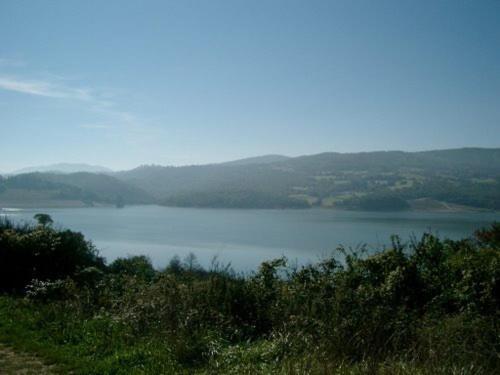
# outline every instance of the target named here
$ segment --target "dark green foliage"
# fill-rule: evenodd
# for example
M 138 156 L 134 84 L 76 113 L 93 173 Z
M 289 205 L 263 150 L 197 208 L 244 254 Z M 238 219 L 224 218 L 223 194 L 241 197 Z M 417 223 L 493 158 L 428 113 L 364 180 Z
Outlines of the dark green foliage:
M 46 193 L 48 198 L 43 199 L 60 200 L 72 200 L 81 201 L 87 204 L 91 204 L 94 202 L 111 204 L 119 206 L 126 204 L 139 204 L 152 203 L 153 199 L 144 191 L 119 180 L 114 177 L 102 174 L 97 174 L 82 172 L 77 173 L 66 174 L 46 173 L 31 173 L 12 176 L 0 182 L 3 187 L 0 191 L 17 191 L 21 194 L 27 197 L 34 193 Z
M 491 228 L 478 231 L 474 238 L 457 241 L 443 240 L 428 234 L 405 245 L 395 236 L 391 247 L 374 255 L 338 248 L 345 257 L 340 261 L 330 257 L 317 264 L 296 268 L 288 267 L 284 258 L 263 263 L 256 273 L 249 275 L 238 275 L 214 262 L 212 269 L 203 270 L 192 255 L 184 259 L 174 258 L 163 272 L 155 271 L 146 257 L 133 257 L 116 260 L 108 268 L 100 270 L 85 268 L 65 280 L 37 281 L 30 284 L 26 299 L 0 298 L 0 338 L 21 346 L 31 344 L 33 349 L 82 373 L 239 373 L 398 373 L 445 374 L 450 373 L 493 374 L 500 370 L 500 250 L 498 246 L 500 224 L 493 224 Z M 49 228 L 10 228 L 6 225 L 5 231 L 21 236 L 36 230 L 54 231 Z
M 85 239 L 81 233 L 74 232 L 67 230 L 57 230 L 46 225 L 40 225 L 35 227 L 27 226 L 16 226 L 3 219 L 0 223 L 0 290 L 8 291 L 13 290 L 23 290 L 33 279 L 44 280 L 51 280 L 62 279 L 75 276 L 77 272 L 87 267 L 104 267 L 104 262 L 93 245 Z M 51 217 L 40 216 L 46 224 Z
M 0 203 L 14 201 L 20 203 L 47 201 L 79 201 L 86 205 L 104 203 L 121 207 L 125 205 L 154 203 L 176 206 L 236 208 L 306 208 L 311 205 L 370 210 L 399 210 L 409 208 L 414 200 L 433 200 L 445 208 L 450 204 L 496 210 L 500 210 L 500 149 L 482 149 L 468 148 L 462 149 L 420 152 L 373 152 L 349 154 L 327 153 L 291 158 L 271 156 L 228 163 L 179 167 L 144 166 L 128 171 L 119 172 L 109 175 L 83 172 L 67 174 L 45 173 L 29 173 L 0 179 Z
M 397 192 L 397 195 L 403 199 L 414 199 L 424 197 L 430 197 L 434 199 L 447 202 L 461 205 L 491 209 L 496 210 L 500 210 L 500 178 L 498 173 L 490 175 L 492 181 L 488 183 L 475 183 L 468 179 L 458 178 L 445 178 L 441 176 L 428 176 L 425 180 L 416 183 L 411 187 Z M 472 172 L 469 177 L 473 176 Z
M 486 229 L 486 228 L 479 230 L 475 233 L 476 237 L 481 245 L 493 248 L 500 248 L 500 222 L 496 222 L 492 224 L 492 229 Z
M 150 259 L 145 256 L 131 256 L 127 258 L 119 258 L 112 262 L 109 266 L 109 271 L 113 273 L 118 274 L 137 277 L 141 279 L 146 281 L 150 281 L 154 278 L 156 273 L 154 269 Z
M 37 221 L 39 225 L 44 226 L 50 225 L 54 222 L 53 221 L 49 214 L 38 213 L 40 214 L 35 214 L 33 218 Z
M 306 208 L 311 206 L 307 202 L 291 198 L 277 194 L 254 191 L 244 191 L 239 190 L 235 191 L 198 192 L 179 194 L 173 196 L 161 202 L 169 206 L 192 207 L 231 208 Z
M 375 193 L 366 196 L 353 198 L 336 203 L 336 207 L 352 209 L 359 209 L 367 211 L 395 211 L 406 210 L 410 208 L 409 204 L 403 199 L 393 193 Z
M 112 204 L 121 203 L 122 205 L 126 203 L 132 204 L 151 203 L 152 201 L 150 196 L 142 190 L 129 185 L 115 178 L 115 177 L 102 174 L 97 174 L 82 172 L 70 174 L 45 174 L 46 178 L 52 181 L 81 189 L 83 195 L 88 195 L 94 197 L 94 201 Z
M 160 202 L 167 205 L 213 207 L 250 207 L 254 208 L 307 207 L 308 203 L 290 199 L 301 194 L 314 198 L 317 205 L 322 205 L 322 199 L 350 197 L 341 207 L 352 209 L 385 210 L 407 209 L 411 200 L 425 198 L 461 205 L 491 209 L 500 209 L 500 149 L 462 149 L 407 153 L 398 151 L 357 153 L 353 154 L 329 153 L 271 161 L 267 163 L 236 163 L 181 167 L 142 166 L 133 170 L 117 173 L 117 177 L 152 194 Z

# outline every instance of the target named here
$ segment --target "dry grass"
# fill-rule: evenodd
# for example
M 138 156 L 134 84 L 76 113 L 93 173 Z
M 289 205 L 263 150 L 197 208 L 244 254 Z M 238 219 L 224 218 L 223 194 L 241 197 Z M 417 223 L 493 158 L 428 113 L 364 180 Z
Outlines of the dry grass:
M 17 352 L 10 348 L 0 344 L 0 373 L 7 375 L 15 374 L 18 375 L 26 375 L 30 374 L 45 375 L 54 374 L 54 365 L 48 365 L 44 363 L 37 357 L 28 354 Z

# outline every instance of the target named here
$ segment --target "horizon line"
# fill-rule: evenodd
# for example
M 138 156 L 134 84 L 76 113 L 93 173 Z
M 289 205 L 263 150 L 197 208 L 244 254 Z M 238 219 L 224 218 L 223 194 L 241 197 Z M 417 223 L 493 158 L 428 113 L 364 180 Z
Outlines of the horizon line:
M 135 166 L 127 168 L 112 168 L 99 164 L 91 164 L 84 162 L 58 162 L 40 165 L 29 165 L 21 168 L 17 168 L 11 171 L 0 171 L 0 176 L 30 173 L 36 173 L 40 171 L 21 172 L 26 169 L 31 169 L 52 167 L 60 165 L 82 165 L 89 167 L 107 169 L 107 173 L 113 173 L 133 170 L 142 167 L 169 167 L 176 168 L 202 166 L 218 165 L 251 159 L 272 156 L 277 156 L 291 159 L 326 154 L 342 154 L 346 155 L 359 154 L 392 152 L 413 153 L 417 153 L 438 151 L 469 150 L 473 149 L 480 150 L 493 150 L 500 149 L 500 146 L 496 147 L 466 146 L 461 147 L 443 148 L 441 149 L 437 148 L 414 151 L 408 151 L 397 149 L 349 152 L 323 151 L 315 153 L 292 156 L 282 154 L 272 153 L 249 156 L 232 159 L 224 161 L 173 165 L 175 164 L 163 164 L 147 163 L 139 164 Z M 46 171 L 40 173 L 58 172 L 57 169 Z M 106 171 L 100 172 L 87 172 L 90 173 L 106 173 Z M 78 173 L 77 172 L 68 173 Z

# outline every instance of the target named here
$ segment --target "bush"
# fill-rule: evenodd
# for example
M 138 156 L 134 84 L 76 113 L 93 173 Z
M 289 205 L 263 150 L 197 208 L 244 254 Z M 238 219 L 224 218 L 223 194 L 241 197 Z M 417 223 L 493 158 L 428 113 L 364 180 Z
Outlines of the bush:
M 58 230 L 46 225 L 31 226 L 27 225 L 17 226 L 2 219 L 0 223 L 0 290 L 7 291 L 21 291 L 34 279 L 45 281 L 63 279 L 74 276 L 77 272 L 87 267 L 104 268 L 104 259 L 99 257 L 97 249 L 79 233 L 66 230 Z
M 164 272 L 156 272 L 147 257 L 132 257 L 115 260 L 108 268 L 81 268 L 63 281 L 33 281 L 27 289 L 27 298 L 20 307 L 15 300 L 7 300 L 8 309 L 0 305 L 0 335 L 17 327 L 16 337 L 44 336 L 43 344 L 57 350 L 64 348 L 64 361 L 88 360 L 86 373 L 118 373 L 126 366 L 139 372 L 192 373 L 439 373 L 497 373 L 500 368 L 500 249 L 498 245 L 500 226 L 496 224 L 479 232 L 473 238 L 458 241 L 442 240 L 429 234 L 404 246 L 395 236 L 392 247 L 373 255 L 339 248 L 344 257 L 341 261 L 331 258 L 312 265 L 291 269 L 284 258 L 263 263 L 255 274 L 237 275 L 226 267 L 203 270 L 192 255 L 182 262 L 176 256 Z M 41 229 L 50 231 L 44 235 L 57 237 L 61 233 L 48 228 L 9 227 L 2 236 L 24 236 Z
M 156 273 L 150 259 L 145 256 L 131 256 L 127 258 L 119 258 L 112 262 L 109 267 L 110 272 L 129 276 L 134 276 L 141 279 L 146 281 L 150 281 L 154 278 Z

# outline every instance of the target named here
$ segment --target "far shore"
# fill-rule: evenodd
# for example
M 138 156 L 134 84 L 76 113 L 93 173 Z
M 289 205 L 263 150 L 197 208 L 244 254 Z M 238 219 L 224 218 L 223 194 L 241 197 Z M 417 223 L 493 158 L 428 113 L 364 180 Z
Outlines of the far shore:
M 17 210 L 32 209 L 53 209 L 76 208 L 90 208 L 95 207 L 112 208 L 117 207 L 112 204 L 100 203 L 86 204 L 80 201 L 72 200 L 52 200 L 54 201 L 34 202 L 24 202 L 14 201 L 10 202 L 0 201 L 0 213 L 13 212 Z M 488 212 L 493 213 L 498 211 L 488 209 L 454 204 L 426 199 L 419 199 L 410 202 L 410 208 L 406 210 L 393 211 L 385 210 L 373 211 L 376 212 L 424 212 L 447 213 L 480 212 Z M 339 211 L 365 211 L 363 210 L 349 210 L 341 208 L 320 206 L 313 206 L 309 208 L 250 208 L 228 207 L 210 207 L 188 206 L 171 206 L 159 205 L 157 206 L 181 208 L 214 209 L 256 210 L 260 209 L 267 210 L 281 210 L 285 209 L 302 210 L 308 210 L 315 209 Z M 141 206 L 137 204 L 124 205 L 127 206 Z M 154 204 L 143 204 L 145 205 L 158 205 Z

